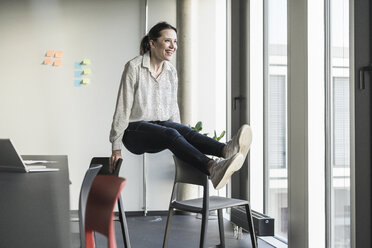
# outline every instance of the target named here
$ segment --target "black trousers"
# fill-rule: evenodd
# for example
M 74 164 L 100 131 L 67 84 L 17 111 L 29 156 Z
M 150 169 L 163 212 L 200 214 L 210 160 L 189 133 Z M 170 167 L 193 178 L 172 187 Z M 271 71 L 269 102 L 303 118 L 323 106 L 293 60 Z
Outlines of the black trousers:
M 199 169 L 204 173 L 208 175 L 207 164 L 211 159 L 204 154 L 222 157 L 222 149 L 226 145 L 193 130 L 189 127 L 181 124 L 169 121 L 140 121 L 138 122 L 131 122 L 125 132 L 122 140 L 125 147 L 134 154 L 153 153 L 159 152 L 163 150 L 168 149 L 176 156 L 180 159 Z

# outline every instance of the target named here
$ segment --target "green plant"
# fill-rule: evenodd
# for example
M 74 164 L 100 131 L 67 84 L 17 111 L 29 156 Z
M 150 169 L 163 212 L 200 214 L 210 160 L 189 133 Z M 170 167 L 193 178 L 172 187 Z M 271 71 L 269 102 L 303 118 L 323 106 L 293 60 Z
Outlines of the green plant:
M 194 130 L 200 133 L 201 133 L 203 126 L 202 122 L 200 121 L 198 121 L 194 127 L 190 127 Z M 218 141 L 222 139 L 224 137 L 225 133 L 225 131 L 222 131 L 220 135 L 218 137 L 216 132 L 214 129 L 214 136 L 212 138 Z M 208 133 L 202 133 L 203 135 L 208 136 Z

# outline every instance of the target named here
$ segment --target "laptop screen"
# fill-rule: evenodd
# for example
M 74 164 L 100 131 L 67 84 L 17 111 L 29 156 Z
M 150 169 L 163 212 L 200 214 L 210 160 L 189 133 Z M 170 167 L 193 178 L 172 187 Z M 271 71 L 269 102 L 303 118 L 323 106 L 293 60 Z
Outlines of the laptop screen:
M 16 151 L 15 148 L 10 140 L 11 139 L 0 139 L 0 166 L 5 167 L 15 167 L 24 168 L 24 165 L 21 158 Z

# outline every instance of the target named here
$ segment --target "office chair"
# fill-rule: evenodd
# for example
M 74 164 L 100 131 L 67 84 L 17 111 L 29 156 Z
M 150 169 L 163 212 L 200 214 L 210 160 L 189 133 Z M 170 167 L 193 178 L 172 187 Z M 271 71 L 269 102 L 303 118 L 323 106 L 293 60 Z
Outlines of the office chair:
M 109 175 L 97 175 L 92 184 L 89 194 L 86 206 L 85 227 L 85 232 L 86 248 L 95 248 L 94 232 L 98 232 L 106 236 L 108 241 L 108 248 L 117 248 L 116 242 L 114 224 L 114 208 L 122 190 L 126 182 L 126 179 L 120 177 Z
M 84 248 L 85 246 L 85 219 L 86 205 L 88 197 L 89 192 L 94 179 L 102 167 L 102 165 L 94 165 L 88 169 L 83 180 L 80 192 L 79 201 L 79 212 L 78 210 L 79 218 L 80 239 L 81 247 Z
M 109 171 L 109 157 L 93 157 L 90 164 L 91 167 L 97 164 L 100 164 L 104 166 L 101 169 L 98 174 L 101 175 L 110 175 L 119 176 L 120 169 L 122 164 L 123 159 L 119 159 L 116 164 L 114 171 L 112 172 Z M 124 207 L 121 195 L 119 195 L 119 198 L 117 202 L 118 206 L 119 215 L 119 219 L 121 227 L 124 244 L 124 248 L 131 248 L 128 229 L 127 224 L 124 208 Z
M 163 244 L 163 248 L 168 247 L 168 243 L 171 221 L 175 210 L 178 210 L 195 213 L 200 213 L 202 217 L 200 243 L 200 248 L 206 247 L 206 238 L 207 232 L 209 211 L 217 210 L 218 216 L 220 243 L 217 247 L 225 247 L 223 216 L 222 209 L 227 208 L 244 205 L 246 210 L 252 247 L 257 248 L 257 242 L 254 230 L 250 206 L 248 201 L 244 200 L 223 197 L 215 196 L 209 196 L 209 180 L 208 176 L 204 174 L 194 167 L 174 156 L 175 165 L 176 167 L 175 178 L 171 198 Z M 177 183 L 185 183 L 203 186 L 203 197 L 195 199 L 180 201 L 176 199 L 177 191 Z

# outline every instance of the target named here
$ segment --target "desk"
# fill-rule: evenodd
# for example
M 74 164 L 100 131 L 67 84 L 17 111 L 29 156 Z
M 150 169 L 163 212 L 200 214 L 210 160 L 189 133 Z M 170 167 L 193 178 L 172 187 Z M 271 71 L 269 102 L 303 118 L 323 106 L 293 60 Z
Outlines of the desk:
M 23 159 L 44 160 L 51 160 L 58 161 L 58 163 L 48 164 L 48 167 L 56 167 L 61 169 L 55 172 L 38 172 L 28 173 L 0 172 L 0 247 L 7 248 L 20 248 L 24 247 L 39 248 L 66 248 L 71 247 L 69 205 L 69 181 L 67 156 L 22 156 Z

